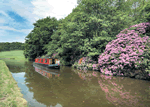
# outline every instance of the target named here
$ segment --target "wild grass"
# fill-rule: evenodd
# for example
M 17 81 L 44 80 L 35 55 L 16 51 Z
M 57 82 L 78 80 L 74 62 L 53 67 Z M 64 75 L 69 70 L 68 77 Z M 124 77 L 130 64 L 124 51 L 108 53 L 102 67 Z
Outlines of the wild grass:
M 20 90 L 17 85 L 17 83 L 12 76 L 11 73 L 6 65 L 6 64 L 10 66 L 15 68 L 20 67 L 22 68 L 24 65 L 27 60 L 28 62 L 27 58 L 26 60 L 23 54 L 23 50 L 15 50 L 13 51 L 8 51 L 0 52 L 0 66 L 1 64 L 0 69 L 0 107 L 27 107 L 27 101 L 21 97 L 23 97 L 23 94 L 21 94 Z
M 0 66 L 1 64 L 0 69 L 0 107 L 27 107 L 28 105 L 27 106 L 27 102 L 23 97 L 22 99 L 23 95 L 24 94 L 21 94 L 20 90 L 17 85 L 17 83 L 12 76 L 11 72 L 9 70 L 4 61 L 0 60 Z

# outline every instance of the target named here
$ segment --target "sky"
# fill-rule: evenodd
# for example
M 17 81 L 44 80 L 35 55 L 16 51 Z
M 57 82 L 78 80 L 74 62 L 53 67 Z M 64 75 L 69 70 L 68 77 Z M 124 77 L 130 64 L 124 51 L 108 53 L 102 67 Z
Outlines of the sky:
M 58 20 L 65 17 L 73 11 L 71 10 L 77 6 L 77 0 L 0 0 L 0 42 L 20 42 L 24 43 L 25 42 L 25 38 L 31 31 L 34 28 L 33 23 L 35 23 L 37 20 L 48 17 L 48 16 L 57 18 Z

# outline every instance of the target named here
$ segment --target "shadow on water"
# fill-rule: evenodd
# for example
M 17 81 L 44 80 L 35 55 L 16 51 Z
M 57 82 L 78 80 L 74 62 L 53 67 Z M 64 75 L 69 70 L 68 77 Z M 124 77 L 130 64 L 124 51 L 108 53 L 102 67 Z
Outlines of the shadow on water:
M 15 80 L 17 81 L 18 85 L 21 89 L 25 99 L 29 102 L 29 107 L 48 107 L 52 106 L 57 107 L 149 107 L 150 105 L 150 82 L 148 81 L 134 79 L 121 77 L 117 77 L 105 76 L 99 73 L 100 72 L 90 71 L 85 71 L 74 69 L 70 67 L 61 66 L 61 68 L 59 69 L 46 69 L 32 65 L 32 62 L 25 62 L 24 65 L 15 65 L 8 63 L 8 66 Z

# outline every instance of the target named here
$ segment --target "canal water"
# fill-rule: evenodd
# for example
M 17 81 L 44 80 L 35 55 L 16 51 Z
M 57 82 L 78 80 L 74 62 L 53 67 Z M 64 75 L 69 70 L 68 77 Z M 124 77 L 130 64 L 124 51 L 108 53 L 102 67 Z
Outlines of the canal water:
M 6 62 L 6 63 L 14 78 L 17 82 L 19 87 L 21 88 L 21 92 L 24 96 L 23 97 L 28 101 L 29 105 L 29 107 L 150 107 L 150 81 L 140 80 L 124 77 L 116 77 L 106 76 L 94 71 L 84 71 L 71 68 L 73 67 L 61 66 L 59 70 L 57 69 L 45 69 L 38 66 L 34 66 L 33 67 L 32 62 L 25 62 L 24 65 L 15 65 L 11 64 Z

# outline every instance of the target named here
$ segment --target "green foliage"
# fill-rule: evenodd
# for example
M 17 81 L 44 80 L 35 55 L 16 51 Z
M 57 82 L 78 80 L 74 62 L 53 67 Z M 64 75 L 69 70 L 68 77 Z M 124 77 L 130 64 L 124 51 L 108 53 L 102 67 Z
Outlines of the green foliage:
M 54 18 L 46 17 L 48 18 L 40 19 L 33 24 L 34 26 L 34 30 L 33 28 L 32 32 L 29 33 L 26 38 L 25 45 L 24 44 L 25 48 L 24 53 L 25 57 L 29 59 L 30 60 L 34 60 L 37 56 L 41 56 L 47 53 L 47 51 L 46 51 L 44 46 L 50 42 L 51 40 L 52 42 L 51 36 L 57 29 L 58 24 L 57 19 L 53 17 Z
M 5 51 L 18 50 L 24 50 L 24 43 L 16 42 L 8 43 L 10 42 L 4 42 L 0 43 L 0 51 Z
M 149 41 L 146 45 L 146 50 L 144 52 L 143 56 L 144 58 L 142 62 L 142 67 L 143 69 L 146 68 L 146 70 L 150 75 L 150 49 L 149 45 L 150 47 L 150 43 Z
M 64 64 L 73 64 L 74 62 L 82 57 L 87 56 L 91 57 L 95 61 L 99 55 L 104 52 L 106 45 L 109 42 L 115 39 L 117 34 L 124 29 L 141 21 L 147 20 L 145 15 L 144 17 L 142 14 L 143 11 L 147 11 L 144 13 L 148 13 L 149 6 L 147 1 L 143 1 L 141 2 L 137 0 L 131 0 L 133 1 L 127 0 L 128 1 L 122 0 L 77 0 L 78 4 L 76 8 L 74 8 L 70 14 L 66 17 L 57 21 L 55 18 L 51 18 L 49 17 L 42 19 L 38 20 L 37 22 L 32 25 L 34 25 L 34 29 L 30 32 L 26 38 L 24 54 L 26 58 L 28 58 L 32 60 L 38 56 L 46 55 L 50 56 L 55 53 L 58 53 L 58 55 L 61 60 Z
M 3 49 L 0 45 L 0 53 Z
M 150 5 L 150 1 L 148 0 L 136 0 L 132 1 L 132 3 L 134 7 L 132 10 L 133 16 L 133 21 L 135 21 L 135 23 L 139 23 L 146 22 L 150 21 L 149 19 L 150 13 L 149 15 L 150 11 L 149 13 Z

